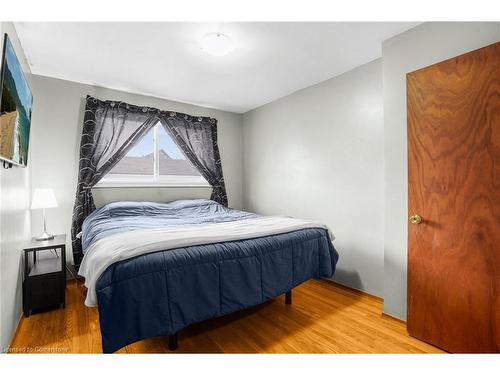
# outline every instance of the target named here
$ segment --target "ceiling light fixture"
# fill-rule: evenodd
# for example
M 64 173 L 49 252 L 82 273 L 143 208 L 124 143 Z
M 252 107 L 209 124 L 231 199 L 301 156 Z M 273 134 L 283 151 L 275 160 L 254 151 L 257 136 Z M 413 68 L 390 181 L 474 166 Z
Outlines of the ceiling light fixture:
M 216 56 L 224 56 L 228 54 L 233 48 L 233 44 L 230 38 L 224 34 L 218 33 L 212 33 L 204 36 L 201 42 L 201 46 L 202 50 L 211 55 Z

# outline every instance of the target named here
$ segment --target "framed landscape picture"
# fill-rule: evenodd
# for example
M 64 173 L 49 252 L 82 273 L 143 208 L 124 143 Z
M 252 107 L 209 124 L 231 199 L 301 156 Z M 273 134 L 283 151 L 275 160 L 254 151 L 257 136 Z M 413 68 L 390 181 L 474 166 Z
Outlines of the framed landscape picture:
M 16 55 L 12 44 L 7 34 L 4 37 L 0 88 L 1 92 L 0 101 L 0 159 L 15 164 L 23 166 L 27 165 L 31 118 L 33 99 L 32 94 L 20 63 Z

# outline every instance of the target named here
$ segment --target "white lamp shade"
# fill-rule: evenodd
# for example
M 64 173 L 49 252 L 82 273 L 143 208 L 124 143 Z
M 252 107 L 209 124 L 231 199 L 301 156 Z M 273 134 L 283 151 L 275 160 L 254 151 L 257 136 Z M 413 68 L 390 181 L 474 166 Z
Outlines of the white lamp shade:
M 58 206 L 53 190 L 49 188 L 37 188 L 34 192 L 31 206 L 31 210 L 32 209 L 53 208 Z

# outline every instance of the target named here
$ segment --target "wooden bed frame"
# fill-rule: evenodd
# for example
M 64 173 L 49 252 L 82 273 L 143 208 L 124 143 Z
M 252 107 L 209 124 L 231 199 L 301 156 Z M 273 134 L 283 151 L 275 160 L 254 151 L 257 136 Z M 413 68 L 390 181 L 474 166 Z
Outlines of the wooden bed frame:
M 168 337 L 168 346 L 170 351 L 175 351 L 178 347 L 178 332 L 174 333 L 176 334 L 170 335 Z M 285 304 L 288 305 L 292 304 L 292 290 L 289 290 L 289 291 L 285 293 Z

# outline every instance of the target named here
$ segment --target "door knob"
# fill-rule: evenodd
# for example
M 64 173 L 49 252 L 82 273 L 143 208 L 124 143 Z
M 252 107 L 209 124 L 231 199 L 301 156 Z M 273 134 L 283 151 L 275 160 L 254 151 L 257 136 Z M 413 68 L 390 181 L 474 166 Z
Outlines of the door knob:
M 422 221 L 422 217 L 420 215 L 416 214 L 415 214 L 411 216 L 409 220 L 411 222 L 409 223 L 416 224 L 420 224 Z

